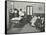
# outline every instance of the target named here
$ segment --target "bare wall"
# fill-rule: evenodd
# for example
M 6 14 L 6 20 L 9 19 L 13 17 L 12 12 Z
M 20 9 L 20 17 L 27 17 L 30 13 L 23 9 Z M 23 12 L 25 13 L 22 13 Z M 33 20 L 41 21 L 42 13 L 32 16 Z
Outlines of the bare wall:
M 19 11 L 21 7 L 22 9 L 22 10 L 26 11 L 26 6 L 29 5 L 27 6 L 32 6 L 33 8 L 33 13 L 44 13 L 44 3 L 33 3 L 21 2 L 14 2 L 14 8 L 17 8 Z

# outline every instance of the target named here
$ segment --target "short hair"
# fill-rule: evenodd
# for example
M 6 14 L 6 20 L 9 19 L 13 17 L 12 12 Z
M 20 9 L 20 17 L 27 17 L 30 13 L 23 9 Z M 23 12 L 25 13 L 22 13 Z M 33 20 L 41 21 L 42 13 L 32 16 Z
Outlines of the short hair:
M 18 13 L 19 11 L 19 10 L 15 8 L 14 11 L 17 10 Z
M 19 10 L 22 11 L 22 9 Z
M 14 11 L 16 10 L 18 9 L 14 9 Z

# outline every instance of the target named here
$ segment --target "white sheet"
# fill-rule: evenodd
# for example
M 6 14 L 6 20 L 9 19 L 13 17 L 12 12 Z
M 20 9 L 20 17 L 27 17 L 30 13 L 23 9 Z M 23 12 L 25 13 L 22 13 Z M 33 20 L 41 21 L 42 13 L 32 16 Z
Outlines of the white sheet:
M 16 17 L 14 18 L 10 19 L 12 20 L 21 20 L 23 18 L 21 17 Z

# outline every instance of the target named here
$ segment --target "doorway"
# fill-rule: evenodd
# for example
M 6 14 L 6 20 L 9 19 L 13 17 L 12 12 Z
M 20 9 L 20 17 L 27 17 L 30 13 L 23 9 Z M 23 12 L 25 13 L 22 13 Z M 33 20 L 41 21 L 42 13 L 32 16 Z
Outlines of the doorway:
M 26 11 L 27 15 L 32 15 L 33 11 L 32 6 L 26 6 Z

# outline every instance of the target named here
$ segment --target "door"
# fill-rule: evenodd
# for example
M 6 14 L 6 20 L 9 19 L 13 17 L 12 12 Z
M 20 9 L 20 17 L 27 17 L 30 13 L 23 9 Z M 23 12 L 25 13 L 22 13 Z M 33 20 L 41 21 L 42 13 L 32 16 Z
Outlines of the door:
M 31 6 L 27 6 L 26 9 L 27 15 L 32 15 L 32 7 Z

